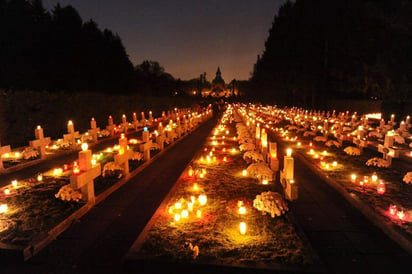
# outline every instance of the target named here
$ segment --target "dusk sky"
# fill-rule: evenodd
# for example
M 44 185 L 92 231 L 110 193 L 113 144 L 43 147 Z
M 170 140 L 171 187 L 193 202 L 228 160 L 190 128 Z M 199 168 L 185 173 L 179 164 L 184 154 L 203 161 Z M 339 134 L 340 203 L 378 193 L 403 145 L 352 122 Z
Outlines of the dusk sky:
M 121 38 L 128 54 L 134 65 L 140 64 L 144 60 L 158 61 L 165 70 L 176 78 L 186 80 L 199 77 L 205 71 L 210 82 L 214 77 L 218 65 L 221 69 L 223 77 L 227 83 L 233 79 L 245 80 L 249 78 L 258 54 L 262 53 L 264 49 L 264 44 L 275 15 L 285 0 L 205 0 L 201 1 L 185 0 L 57 0 L 43 0 L 45 7 L 49 9 L 53 8 L 58 2 L 63 6 L 70 4 L 78 10 L 84 22 L 92 18 L 101 29 L 107 28 L 118 34 Z

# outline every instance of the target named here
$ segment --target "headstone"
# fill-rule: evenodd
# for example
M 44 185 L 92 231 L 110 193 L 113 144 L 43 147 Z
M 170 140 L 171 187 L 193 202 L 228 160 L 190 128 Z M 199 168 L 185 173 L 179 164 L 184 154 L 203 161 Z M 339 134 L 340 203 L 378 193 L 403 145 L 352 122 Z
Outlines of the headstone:
M 123 168 L 125 176 L 129 174 L 129 161 L 132 151 L 128 149 L 128 143 L 127 139 L 124 134 L 121 134 L 121 138 L 119 138 L 119 153 L 114 156 L 114 160 L 115 164 L 116 164 Z
M 67 127 L 68 133 L 63 135 L 63 140 L 69 143 L 73 146 L 76 145 L 76 139 L 80 138 L 80 136 L 79 132 L 74 130 L 74 125 L 72 121 L 68 121 Z
M 149 111 L 149 120 L 148 120 L 150 125 L 153 125 L 153 121 L 154 119 L 153 118 L 152 111 Z
M 5 146 L 1 146 L 0 144 L 0 170 L 4 168 L 3 164 L 2 155 L 6 153 L 10 153 L 11 152 L 11 148 L 10 145 Z
M 379 144 L 378 147 L 378 151 L 382 153 L 383 153 L 383 159 L 387 160 L 389 163 L 390 166 L 393 158 L 398 158 L 399 156 L 399 149 L 395 147 L 393 147 L 394 141 L 394 136 L 392 131 L 389 131 L 385 136 L 384 143 L 383 145 Z
M 140 120 L 141 126 L 146 126 L 147 122 L 146 124 L 145 113 L 143 112 L 141 112 L 141 122 Z
M 73 173 L 70 177 L 70 183 L 73 189 L 80 189 L 82 195 L 82 199 L 88 203 L 92 205 L 95 203 L 94 186 L 94 179 L 101 174 L 101 167 L 99 163 L 93 165 L 92 160 L 92 151 L 87 149 L 87 144 L 82 144 L 82 151 L 79 152 L 79 165 L 80 173 Z
M 134 111 L 133 116 L 133 126 L 135 129 L 136 131 L 137 129 L 140 125 L 140 123 L 137 118 L 137 115 Z
M 291 154 L 291 150 L 288 149 L 287 152 L 286 156 L 284 158 L 284 168 L 280 175 L 280 180 L 283 187 L 286 199 L 287 199 L 291 201 L 296 200 L 298 197 L 298 188 L 295 182 L 294 177 L 294 160 Z
M 37 139 L 29 142 L 30 146 L 31 147 L 39 151 L 41 159 L 42 157 L 43 159 L 46 155 L 46 146 L 51 143 L 51 138 L 49 137 L 44 137 L 43 127 L 42 129 L 40 125 L 39 124 L 35 130 L 35 138 Z
M 278 170 L 279 170 L 279 161 L 277 157 L 277 143 L 275 142 L 269 142 L 269 162 L 271 170 L 275 171 L 274 172 L 275 175 Z
M 107 124 L 106 128 L 110 133 L 111 138 L 113 135 L 114 137 L 115 131 L 115 125 L 114 125 L 112 116 L 110 115 L 108 119 L 108 126 Z
M 128 127 L 129 129 L 129 123 L 128 125 L 127 119 L 125 114 L 123 114 L 122 117 L 122 125 L 121 123 L 123 130 L 124 131 L 122 132 L 127 133 Z
M 93 142 L 97 142 L 98 140 L 98 134 L 100 130 L 100 128 L 98 128 L 96 122 L 94 118 L 92 118 L 90 122 L 90 124 L 91 128 L 88 131 L 89 135 L 92 136 L 93 140 Z

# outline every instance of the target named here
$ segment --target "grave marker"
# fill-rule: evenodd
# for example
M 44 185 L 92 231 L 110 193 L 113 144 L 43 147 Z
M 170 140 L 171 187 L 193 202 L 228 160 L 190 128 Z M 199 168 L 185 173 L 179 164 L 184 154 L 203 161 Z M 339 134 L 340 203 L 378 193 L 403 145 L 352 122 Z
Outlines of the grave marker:
M 51 138 L 49 137 L 44 137 L 44 133 L 43 130 L 39 124 L 35 130 L 35 138 L 37 139 L 29 142 L 30 147 L 31 147 L 39 151 L 41 159 L 42 158 L 44 158 L 46 154 L 46 146 L 51 143 Z
M 74 130 L 74 125 L 72 121 L 70 120 L 69 119 L 67 126 L 68 133 L 63 135 L 63 140 L 69 143 L 73 146 L 77 145 L 76 144 L 76 139 L 80 138 L 80 136 L 79 132 Z
M 1 146 L 0 144 L 0 170 L 4 168 L 3 164 L 2 155 L 6 153 L 10 153 L 11 152 L 11 148 L 10 145 L 5 146 Z
M 91 129 L 88 130 L 89 135 L 92 136 L 93 140 L 93 142 L 97 142 L 98 140 L 98 134 L 100 130 L 100 128 L 98 128 L 96 122 L 94 118 L 92 118 L 90 122 Z
M 70 184 L 72 188 L 76 189 L 80 189 L 82 195 L 82 199 L 91 205 L 95 204 L 94 185 L 94 179 L 101 174 L 101 167 L 99 163 L 95 164 L 92 163 L 92 152 L 88 148 L 85 142 L 82 146 L 82 151 L 79 152 L 79 173 L 73 173 L 70 177 Z

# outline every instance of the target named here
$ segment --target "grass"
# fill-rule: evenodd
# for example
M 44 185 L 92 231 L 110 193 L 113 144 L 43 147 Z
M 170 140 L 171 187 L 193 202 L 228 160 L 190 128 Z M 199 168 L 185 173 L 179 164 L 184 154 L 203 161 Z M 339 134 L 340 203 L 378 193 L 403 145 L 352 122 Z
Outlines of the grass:
M 204 179 L 190 177 L 184 174 L 179 179 L 173 193 L 164 202 L 166 208 L 159 208 L 154 217 L 152 225 L 138 254 L 141 259 L 154 260 L 218 264 L 273 267 L 279 265 L 287 265 L 302 266 L 314 263 L 312 255 L 297 234 L 294 227 L 286 217 L 271 218 L 270 215 L 263 215 L 253 207 L 253 199 L 262 192 L 275 189 L 273 185 L 262 185 L 256 179 L 244 177 L 240 174 L 247 165 L 240 152 L 232 155 L 229 151 L 234 147 L 238 148 L 237 143 L 226 138 L 227 153 L 222 153 L 222 146 L 217 146 L 214 155 L 220 160 L 226 155 L 228 162 L 221 161 L 214 164 L 204 164 L 199 161 L 201 156 L 205 156 L 213 149 L 210 144 L 206 144 L 207 151 L 199 151 L 190 164 L 194 170 L 206 170 L 206 175 Z M 190 201 L 190 196 L 196 196 L 202 193 L 206 193 L 208 203 L 203 207 L 195 203 L 193 213 L 189 213 L 189 217 L 177 222 L 173 220 L 174 212 L 170 214 L 169 210 L 178 201 Z M 239 215 L 237 211 L 237 204 L 241 199 L 248 210 L 246 215 Z M 239 234 L 239 222 L 244 222 L 248 225 L 246 235 Z M 199 256 L 195 259 L 189 245 L 199 246 Z M 202 218 L 197 218 L 194 213 L 199 208 L 202 212 Z M 198 184 L 200 190 L 196 192 L 193 187 L 194 183 Z M 233 123 L 229 128 L 233 135 L 235 131 Z

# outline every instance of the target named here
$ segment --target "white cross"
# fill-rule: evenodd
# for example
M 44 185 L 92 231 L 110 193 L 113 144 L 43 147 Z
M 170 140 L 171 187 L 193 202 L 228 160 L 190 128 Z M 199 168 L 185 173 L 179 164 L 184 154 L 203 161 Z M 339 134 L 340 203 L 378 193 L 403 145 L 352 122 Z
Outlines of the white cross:
M 44 158 L 46 154 L 46 146 L 51 143 L 51 138 L 49 137 L 44 137 L 43 128 L 42 130 L 41 126 L 37 126 L 37 127 L 35 130 L 35 134 L 36 140 L 33 140 L 29 142 L 30 147 L 39 150 L 41 159 L 42 158 Z
M 80 189 L 82 194 L 82 199 L 88 203 L 93 204 L 95 203 L 94 186 L 94 179 L 101 174 L 101 168 L 100 164 L 92 165 L 92 154 L 91 150 L 84 150 L 79 152 L 79 161 L 80 173 L 73 173 L 70 177 L 70 183 L 73 189 Z
M 92 118 L 90 123 L 91 125 L 91 129 L 88 130 L 88 133 L 92 136 L 93 140 L 93 142 L 97 142 L 98 140 L 98 132 L 100 132 L 100 128 L 97 127 L 96 122 L 94 118 Z
M 383 145 L 379 144 L 378 147 L 378 151 L 382 153 L 383 153 L 383 159 L 387 160 L 389 163 L 390 166 L 393 158 L 398 158 L 399 156 L 399 149 L 393 147 L 394 141 L 394 136 L 392 132 L 388 132 L 385 136 L 384 143 Z
M 132 150 L 129 150 L 127 144 L 127 138 L 122 134 L 120 139 L 119 137 L 119 153 L 114 156 L 114 163 L 122 167 L 124 170 L 125 175 L 128 175 L 129 173 L 129 160 L 131 157 Z
M 8 146 L 0 146 L 0 170 L 4 168 L 3 167 L 2 155 L 6 153 L 10 153 L 11 152 L 11 148 L 10 145 L 6 145 Z

